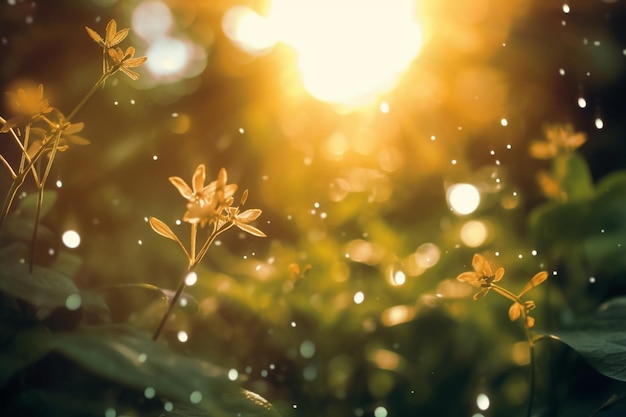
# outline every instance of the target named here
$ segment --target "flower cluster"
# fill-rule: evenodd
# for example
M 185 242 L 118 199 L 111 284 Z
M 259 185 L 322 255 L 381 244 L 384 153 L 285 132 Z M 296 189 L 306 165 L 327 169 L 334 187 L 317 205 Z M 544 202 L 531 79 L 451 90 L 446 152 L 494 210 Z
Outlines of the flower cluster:
M 245 190 L 238 206 L 233 206 L 235 193 L 238 188 L 237 184 L 227 184 L 227 171 L 223 167 L 219 172 L 217 179 L 205 185 L 206 177 L 206 169 L 204 164 L 200 164 L 194 171 L 190 187 L 181 177 L 170 177 L 169 181 L 174 185 L 181 195 L 187 202 L 183 220 L 192 225 L 191 249 L 187 250 L 180 240 L 165 223 L 153 217 L 149 219 L 152 229 L 157 233 L 165 237 L 178 242 L 188 257 L 190 264 L 197 264 L 205 253 L 208 246 L 212 243 L 216 236 L 234 226 L 255 236 L 262 237 L 266 236 L 263 232 L 249 223 L 258 218 L 263 212 L 259 209 L 248 209 L 242 212 L 239 208 L 244 205 L 249 193 Z M 198 226 L 202 228 L 208 225 L 211 230 L 208 237 L 200 251 L 196 253 L 195 249 L 196 245 L 195 239 Z
M 105 37 L 103 38 L 94 30 L 86 26 L 85 28 L 88 34 L 97 44 L 103 48 L 103 75 L 110 75 L 119 70 L 133 80 L 137 80 L 140 76 L 136 72 L 130 69 L 141 65 L 147 60 L 146 56 L 134 58 L 135 48 L 131 46 L 124 50 L 118 46 L 128 35 L 129 29 L 125 28 L 118 31 L 116 21 L 112 19 L 108 23 L 105 30 Z
M 543 193 L 546 197 L 561 200 L 566 200 L 568 196 L 566 191 L 562 188 L 562 183 L 567 174 L 568 168 L 567 162 L 572 153 L 578 148 L 586 142 L 587 138 L 584 132 L 575 132 L 571 124 L 548 127 L 545 132 L 546 139 L 532 141 L 529 148 L 529 152 L 532 157 L 543 160 L 554 160 L 554 168 L 552 173 L 545 170 L 539 171 L 536 176 L 538 183 Z
M 535 323 L 535 319 L 530 316 L 530 312 L 536 307 L 534 301 L 522 301 L 521 299 L 528 291 L 544 282 L 548 277 L 548 273 L 545 271 L 538 272 L 526 285 L 520 293 L 516 295 L 508 290 L 495 283 L 500 281 L 503 277 L 505 272 L 504 268 L 500 267 L 494 273 L 488 261 L 481 254 L 474 254 L 472 262 L 473 271 L 463 272 L 457 276 L 458 281 L 466 282 L 481 289 L 472 297 L 476 300 L 484 296 L 491 290 L 495 291 L 513 302 L 508 312 L 510 320 L 513 321 L 522 318 L 527 328 L 532 328 Z

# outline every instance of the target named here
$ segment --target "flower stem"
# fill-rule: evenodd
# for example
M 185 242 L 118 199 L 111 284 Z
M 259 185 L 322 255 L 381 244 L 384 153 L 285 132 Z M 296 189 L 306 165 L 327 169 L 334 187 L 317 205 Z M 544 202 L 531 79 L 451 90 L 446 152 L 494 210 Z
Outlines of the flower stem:
M 75 107 L 67 117 L 66 120 L 68 123 L 76 114 L 86 103 L 97 90 L 102 86 L 103 86 L 106 80 L 111 74 L 107 72 L 102 75 L 89 91 L 81 100 Z
M 152 340 L 156 341 L 158 338 L 164 327 L 166 322 L 177 303 L 186 285 L 186 277 L 193 271 L 194 265 L 190 265 L 181 280 L 175 294 L 169 302 L 168 307 L 152 337 Z

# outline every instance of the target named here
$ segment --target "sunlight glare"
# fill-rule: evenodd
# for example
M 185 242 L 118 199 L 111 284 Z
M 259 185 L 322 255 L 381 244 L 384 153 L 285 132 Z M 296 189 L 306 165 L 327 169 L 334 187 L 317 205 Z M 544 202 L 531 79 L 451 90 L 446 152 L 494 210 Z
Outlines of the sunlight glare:
M 320 100 L 352 107 L 358 107 L 372 104 L 378 97 L 394 88 L 399 78 L 420 51 L 423 41 L 421 29 L 416 19 L 415 0 L 396 0 L 392 2 L 381 0 L 273 0 L 267 17 L 263 17 L 248 9 L 238 7 L 228 10 L 223 23 L 227 36 L 244 50 L 253 53 L 269 48 L 278 40 L 290 46 L 298 53 L 298 65 L 304 87 L 311 95 Z
M 447 194 L 448 203 L 452 210 L 458 214 L 465 215 L 472 213 L 477 209 L 480 203 L 480 194 L 476 187 L 470 184 L 456 184 L 448 189 Z

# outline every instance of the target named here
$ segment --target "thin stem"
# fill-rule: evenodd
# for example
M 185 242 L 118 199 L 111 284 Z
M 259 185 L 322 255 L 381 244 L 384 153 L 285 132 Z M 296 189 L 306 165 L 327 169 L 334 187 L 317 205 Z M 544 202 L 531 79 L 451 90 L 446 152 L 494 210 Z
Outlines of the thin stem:
M 25 126 L 24 132 L 24 136 L 23 151 L 20 160 L 20 164 L 18 170 L 18 172 L 22 172 L 27 158 L 28 156 L 28 151 L 27 153 L 29 143 L 30 135 L 30 131 L 31 125 L 30 123 Z
M 530 368 L 529 393 L 529 398 L 527 412 L 527 417 L 531 417 L 532 411 L 533 402 L 535 390 L 535 358 L 534 345 L 532 341 L 531 335 L 527 325 L 526 324 L 526 315 L 524 312 L 523 317 L 524 323 L 524 327 L 528 343 L 529 349 Z
M 217 223 L 214 224 L 214 229 L 213 231 L 199 252 L 197 258 L 197 262 L 199 263 L 205 255 L 207 251 L 210 246 L 214 241 L 218 235 L 219 235 L 230 228 L 235 224 L 230 221 L 227 226 L 221 229 L 220 230 Z
M 519 297 L 515 295 L 515 294 L 504 288 L 494 284 L 491 284 L 491 288 L 495 291 L 512 301 L 521 304 L 523 304 Z
M 38 188 L 38 196 L 35 217 L 35 221 L 32 234 L 31 241 L 31 251 L 29 265 L 29 273 L 33 272 L 34 263 L 37 237 L 39 224 L 39 220 L 41 213 L 41 209 L 43 202 L 44 192 L 43 183 L 42 187 Z
M 66 121 L 69 122 L 91 97 L 101 86 L 103 86 L 106 80 L 112 73 L 107 72 L 102 75 L 89 91 L 75 107 L 66 118 Z
M 193 270 L 195 266 L 191 264 L 190 265 L 181 280 L 174 296 L 169 302 L 168 307 L 152 337 L 152 340 L 156 341 L 158 338 L 167 321 L 178 301 L 186 285 L 186 278 Z
M 195 263 L 196 255 L 196 251 L 197 229 L 197 223 L 192 223 L 191 226 L 190 241 L 190 245 L 189 260 L 190 264 L 194 264 Z

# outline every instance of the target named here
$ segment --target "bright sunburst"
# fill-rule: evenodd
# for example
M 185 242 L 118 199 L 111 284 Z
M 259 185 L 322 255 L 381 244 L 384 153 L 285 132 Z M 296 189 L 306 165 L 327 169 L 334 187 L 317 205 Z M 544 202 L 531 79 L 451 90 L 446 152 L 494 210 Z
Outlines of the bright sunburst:
M 392 89 L 400 76 L 419 52 L 422 45 L 422 35 L 417 19 L 414 0 L 273 0 L 267 17 L 250 19 L 254 11 L 238 7 L 236 13 L 228 14 L 224 21 L 224 28 L 229 37 L 245 50 L 253 53 L 256 45 L 259 50 L 265 50 L 276 42 L 282 42 L 292 47 L 298 54 L 298 64 L 303 84 L 309 93 L 320 100 L 352 106 L 362 106 L 373 102 L 382 94 Z M 259 48 L 259 39 L 265 40 Z

